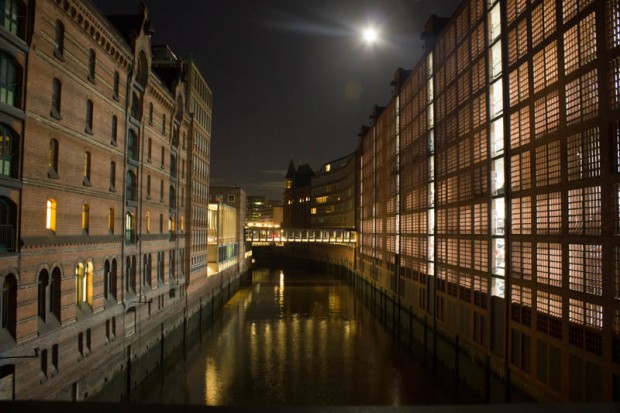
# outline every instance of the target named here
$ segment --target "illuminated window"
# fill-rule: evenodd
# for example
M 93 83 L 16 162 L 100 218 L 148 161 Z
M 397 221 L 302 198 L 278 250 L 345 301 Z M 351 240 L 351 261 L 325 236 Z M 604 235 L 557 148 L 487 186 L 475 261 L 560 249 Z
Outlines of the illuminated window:
M 536 281 L 541 284 L 551 285 L 557 287 L 562 287 L 562 253 L 561 244 L 553 243 L 537 243 L 536 251 L 537 257 L 537 277 Z
M 331 168 L 331 165 L 329 164 L 328 163 L 325 167 L 325 171 L 328 172 L 330 172 Z
M 181 216 L 180 219 L 180 231 L 183 232 L 185 231 L 185 229 L 184 216 Z
M 567 30 L 564 34 L 564 49 L 565 71 L 568 74 L 594 60 L 597 52 L 596 41 L 595 13 L 592 13 L 577 24 Z
M 81 306 L 84 304 L 92 305 L 93 264 L 90 260 L 85 264 L 81 262 L 78 263 L 75 270 L 76 284 L 76 305 Z
M 47 200 L 46 219 L 46 228 L 54 232 L 56 231 L 56 222 L 57 204 L 56 200 L 51 198 Z
M 114 234 L 114 230 L 115 224 L 114 226 L 115 218 L 115 212 L 113 208 L 109 208 L 108 213 L 108 229 L 110 234 Z
M 569 125 L 591 119 L 598 115 L 598 93 L 597 70 L 595 69 L 582 75 L 573 81 L 566 84 L 566 116 L 567 124 Z
M 569 244 L 569 289 L 594 295 L 602 296 L 603 287 L 602 272 L 602 245 L 595 245 Z
M 620 0 L 610 0 L 606 2 L 607 9 L 606 13 L 607 27 L 607 43 L 609 49 L 614 48 L 620 46 Z
M 136 239 L 136 230 L 135 215 L 129 211 L 125 216 L 125 241 L 128 243 L 134 243 Z
M 317 211 L 316 207 L 312 207 L 311 210 L 311 214 L 313 215 L 317 213 Z
M 88 233 L 89 231 L 89 205 L 87 204 L 83 204 L 82 211 L 81 220 L 82 222 L 81 226 L 84 233 Z
M 146 229 L 147 233 L 150 233 L 151 227 L 151 218 L 150 213 L 148 210 L 146 213 Z
M 593 128 L 582 132 L 568 136 L 567 140 L 568 154 L 568 179 L 571 181 L 600 176 L 600 163 L 601 162 L 599 128 Z

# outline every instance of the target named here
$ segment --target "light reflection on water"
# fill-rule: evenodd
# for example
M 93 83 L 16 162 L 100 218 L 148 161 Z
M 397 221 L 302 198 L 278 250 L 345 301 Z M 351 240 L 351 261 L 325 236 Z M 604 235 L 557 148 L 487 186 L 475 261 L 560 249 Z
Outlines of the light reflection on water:
M 181 367 L 172 369 L 157 386 L 149 380 L 134 393 L 133 401 L 197 404 L 201 401 L 209 405 L 284 404 L 289 405 L 394 405 L 448 403 L 456 402 L 454 394 L 442 389 L 441 381 L 411 358 L 408 351 L 396 344 L 391 336 L 362 303 L 349 284 L 328 275 L 307 275 L 289 270 L 285 272 L 255 271 L 252 285 L 241 289 L 225 306 L 222 316 L 205 336 Z

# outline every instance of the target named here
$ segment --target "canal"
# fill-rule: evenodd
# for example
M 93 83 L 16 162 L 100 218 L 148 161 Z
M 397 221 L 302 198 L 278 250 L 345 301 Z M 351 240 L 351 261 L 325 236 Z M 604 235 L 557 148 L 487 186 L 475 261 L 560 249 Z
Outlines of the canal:
M 183 351 L 179 352 L 132 391 L 131 402 L 221 405 L 398 405 L 481 402 L 475 395 L 461 384 L 455 392 L 454 378 L 440 376 L 429 366 L 425 366 L 418 352 L 410 350 L 398 342 L 364 303 L 351 285 L 343 278 L 322 273 L 312 274 L 298 270 L 260 269 L 254 271 L 251 282 L 239 289 L 211 322 L 211 327 Z

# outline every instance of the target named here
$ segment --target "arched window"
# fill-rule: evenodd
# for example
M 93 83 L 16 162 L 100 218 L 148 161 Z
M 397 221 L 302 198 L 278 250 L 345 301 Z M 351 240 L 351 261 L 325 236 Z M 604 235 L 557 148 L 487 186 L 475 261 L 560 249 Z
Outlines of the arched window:
M 151 101 L 149 104 L 149 124 L 152 125 L 153 121 L 153 104 Z
M 150 199 L 151 193 L 151 176 L 149 175 L 147 175 L 146 191 L 147 197 L 149 197 Z
M 104 265 L 104 289 L 103 287 L 104 293 L 104 300 L 108 300 L 111 296 L 111 290 L 110 292 L 111 287 L 110 283 L 111 269 L 110 261 L 109 260 L 105 260 Z
M 150 233 L 151 228 L 150 227 L 150 223 L 151 219 L 150 215 L 150 211 L 147 211 L 146 214 L 146 232 L 149 233 Z
M 114 75 L 113 92 L 113 97 L 114 99 L 118 99 L 119 95 L 119 91 L 120 77 L 119 72 L 115 71 Z
M 17 286 L 17 281 L 15 275 L 9 273 L 4 279 L 2 285 L 2 293 L 0 297 L 1 302 L 0 303 L 0 328 L 6 329 L 13 338 L 16 338 L 16 332 Z
M 44 269 L 40 271 L 38 278 L 38 316 L 45 322 L 50 309 L 48 305 L 49 303 L 49 285 L 49 276 L 47 270 Z
M 48 176 L 55 178 L 58 178 L 58 171 L 59 173 L 58 165 L 59 143 L 55 138 L 50 139 L 49 152 L 49 167 Z
M 137 260 L 135 255 L 131 257 L 131 267 L 130 278 L 131 288 L 134 293 L 137 293 Z
M 85 131 L 90 134 L 94 133 L 93 132 L 93 111 L 94 109 L 92 100 L 87 100 L 85 126 Z
M 86 301 L 86 290 L 85 269 L 84 264 L 80 262 L 76 266 L 75 272 L 76 282 L 76 305 L 80 305 Z
M 61 106 L 62 90 L 62 86 L 61 82 L 58 78 L 54 78 L 52 86 L 51 109 L 51 116 L 58 119 L 61 119 Z
M 115 192 L 116 170 L 116 165 L 114 161 L 110 161 L 110 175 L 109 180 L 110 178 L 109 189 L 110 191 Z
M 16 0 L 0 0 L 0 24 L 7 30 L 14 35 L 18 35 L 19 23 L 19 2 Z
M 138 160 L 138 142 L 136 134 L 134 130 L 130 129 L 128 133 L 128 145 L 127 150 L 129 158 L 134 160 Z
M 61 272 L 59 268 L 55 267 L 52 271 L 50 286 L 49 307 L 50 311 L 56 318 L 60 323 L 61 319 Z
M 172 185 L 170 185 L 169 188 L 169 207 L 172 209 L 176 208 L 176 204 L 175 187 Z
M 64 49 L 64 43 L 65 31 L 64 24 L 59 20 L 57 19 L 55 29 L 55 37 L 56 47 L 54 51 L 54 55 L 59 58 L 63 59 Z
M 89 205 L 87 204 L 83 204 L 82 209 L 82 231 L 87 234 L 88 234 L 89 230 Z
M 127 243 L 131 243 L 135 242 L 136 236 L 135 232 L 136 230 L 135 217 L 133 213 L 129 212 L 128 212 L 125 217 L 125 240 Z
M 176 178 L 177 176 L 177 170 L 176 157 L 172 154 L 170 154 L 170 173 L 171 177 Z
M 132 264 L 131 257 L 127 257 L 126 259 L 125 278 L 125 290 L 128 294 L 131 290 L 131 292 L 135 292 L 135 290 L 131 275 L 132 275 L 132 270 L 131 266 Z
M 8 198 L 0 197 L 0 252 L 9 252 L 15 250 L 16 220 L 16 204 Z
M 91 307 L 93 303 L 93 287 L 94 267 L 93 262 L 89 260 L 86 265 L 86 301 Z
M 144 275 L 144 284 L 150 286 L 148 287 L 152 287 L 152 257 L 150 253 L 144 255 L 144 268 L 145 266 Z
M 56 232 L 56 221 L 57 203 L 55 199 L 51 198 L 47 200 L 46 221 L 46 228 L 51 231 Z
M 84 185 L 90 186 L 91 172 L 91 154 L 89 151 L 85 151 L 84 156 L 84 172 L 83 181 Z
M 131 108 L 130 113 L 133 118 L 137 120 L 141 120 L 141 100 L 140 96 L 141 94 L 135 91 L 134 91 L 132 95 Z
M 130 170 L 130 171 L 127 172 L 126 191 L 126 195 L 128 200 L 131 201 L 136 201 L 137 199 L 137 181 L 136 176 L 134 172 Z
M 90 49 L 89 54 L 88 76 L 88 79 L 92 82 L 96 81 L 95 80 L 96 57 L 96 54 L 94 50 L 95 49 Z
M 0 52 L 0 102 L 13 106 L 15 106 L 17 89 L 17 65 L 14 59 L 9 55 L 3 52 Z
M 11 177 L 12 175 L 13 144 L 14 140 L 13 137 L 9 131 L 0 124 L 0 140 L 1 138 L 0 147 L 0 175 L 7 177 Z
M 115 212 L 113 208 L 109 208 L 108 213 L 108 229 L 110 234 L 114 234 L 114 226 L 115 216 Z
M 110 291 L 111 297 L 115 300 L 117 300 L 117 290 L 118 268 L 118 264 L 116 259 L 113 259 L 111 264 L 110 279 Z
M 117 142 L 117 130 L 118 122 L 116 114 L 115 116 L 114 114 L 112 118 L 111 135 L 111 140 L 113 144 L 116 144 Z

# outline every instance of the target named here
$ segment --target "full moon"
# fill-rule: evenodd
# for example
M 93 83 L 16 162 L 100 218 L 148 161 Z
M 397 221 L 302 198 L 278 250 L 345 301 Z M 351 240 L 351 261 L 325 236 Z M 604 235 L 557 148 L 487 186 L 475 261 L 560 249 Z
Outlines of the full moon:
M 363 30 L 362 36 L 364 41 L 369 44 L 375 43 L 378 39 L 378 34 L 377 30 L 371 27 L 369 27 Z

